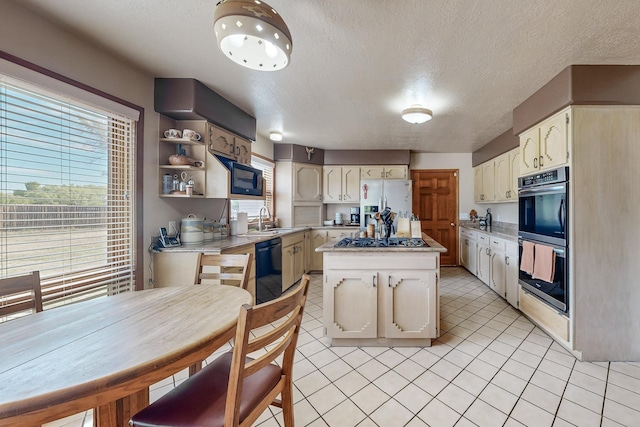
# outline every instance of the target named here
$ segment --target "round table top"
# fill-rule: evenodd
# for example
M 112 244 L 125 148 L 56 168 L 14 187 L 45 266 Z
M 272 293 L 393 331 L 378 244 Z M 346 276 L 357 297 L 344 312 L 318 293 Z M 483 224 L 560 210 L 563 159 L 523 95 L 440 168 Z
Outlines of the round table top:
M 172 287 L 125 293 L 64 306 L 5 322 L 0 324 L 0 341 L 3 345 L 0 360 L 0 420 L 35 411 L 49 410 L 58 415 L 69 411 L 55 411 L 54 406 L 81 400 L 86 407 L 82 409 L 78 406 L 69 409 L 70 414 L 98 406 L 149 386 L 208 356 L 233 336 L 240 308 L 244 304 L 251 304 L 251 295 L 241 288 L 219 285 L 199 285 L 184 287 Z

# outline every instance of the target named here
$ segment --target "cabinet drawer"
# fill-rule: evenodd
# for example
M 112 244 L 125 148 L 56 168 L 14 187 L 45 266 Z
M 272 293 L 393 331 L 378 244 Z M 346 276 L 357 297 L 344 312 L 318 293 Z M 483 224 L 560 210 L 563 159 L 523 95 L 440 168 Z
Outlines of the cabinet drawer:
M 478 234 L 478 243 L 484 246 L 490 246 L 490 237 L 484 234 Z
M 505 241 L 501 239 L 493 237 L 491 237 L 490 240 L 490 245 L 493 249 L 498 250 L 504 252 L 505 250 Z
M 565 341 L 569 340 L 569 319 L 561 315 L 553 309 L 530 294 L 520 288 L 520 310 L 533 320 L 537 322 L 543 329 Z

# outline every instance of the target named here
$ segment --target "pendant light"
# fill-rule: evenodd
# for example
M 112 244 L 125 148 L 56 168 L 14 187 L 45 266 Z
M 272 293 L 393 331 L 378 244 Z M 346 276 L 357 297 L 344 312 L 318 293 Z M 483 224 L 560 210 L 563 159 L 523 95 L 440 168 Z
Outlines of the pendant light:
M 216 35 L 218 46 L 227 57 L 238 64 L 254 70 L 269 71 L 276 71 L 284 68 L 289 64 L 292 47 L 291 35 L 286 24 L 279 14 L 271 6 L 260 0 L 223 0 L 217 6 L 214 17 L 214 30 Z
M 402 118 L 406 121 L 410 123 L 416 124 L 423 123 L 431 119 L 433 114 L 431 110 L 425 108 L 418 104 L 414 104 L 409 108 L 402 110 Z

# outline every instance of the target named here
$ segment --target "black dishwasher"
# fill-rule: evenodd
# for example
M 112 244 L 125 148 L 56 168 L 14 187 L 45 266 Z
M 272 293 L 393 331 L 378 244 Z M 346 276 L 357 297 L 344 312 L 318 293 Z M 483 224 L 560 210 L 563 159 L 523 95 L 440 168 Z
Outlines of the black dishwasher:
M 278 297 L 282 294 L 282 244 L 280 238 L 275 238 L 267 241 L 257 243 L 255 248 L 256 256 L 256 303 L 259 304 L 272 300 Z

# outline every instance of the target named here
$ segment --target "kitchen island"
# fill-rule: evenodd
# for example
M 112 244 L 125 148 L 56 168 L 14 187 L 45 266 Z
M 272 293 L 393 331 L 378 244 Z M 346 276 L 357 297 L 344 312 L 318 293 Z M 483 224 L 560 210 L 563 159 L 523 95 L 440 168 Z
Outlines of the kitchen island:
M 325 333 L 333 346 L 431 346 L 431 340 L 439 337 L 439 301 L 440 253 L 447 251 L 444 247 L 423 233 L 422 241 L 426 245 L 417 245 L 415 241 L 399 239 L 384 241 L 356 239 L 345 239 L 342 246 L 333 241 L 321 246 L 315 250 L 323 253 L 323 296 Z

